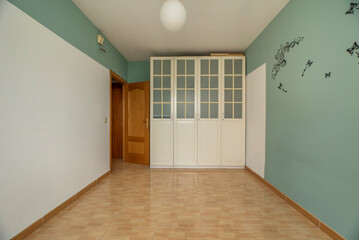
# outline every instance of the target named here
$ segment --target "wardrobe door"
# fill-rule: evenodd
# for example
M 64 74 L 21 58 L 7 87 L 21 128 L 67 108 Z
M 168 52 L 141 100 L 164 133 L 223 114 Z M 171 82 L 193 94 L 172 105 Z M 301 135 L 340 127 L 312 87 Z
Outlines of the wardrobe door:
M 199 116 L 198 125 L 198 165 L 203 166 L 220 166 L 221 160 L 221 109 L 220 98 L 221 94 L 220 73 L 220 60 L 217 58 L 200 58 L 198 64 L 199 62 L 198 101 Z
M 195 58 L 176 58 L 175 61 L 175 113 L 174 132 L 174 166 L 193 166 L 197 165 L 197 122 L 196 117 L 197 113 L 196 104 L 196 77 Z
M 171 58 L 151 58 L 151 111 L 150 144 L 151 151 L 150 152 L 150 162 L 151 166 L 173 166 L 173 81 L 172 77 L 173 67 L 173 63 Z
M 245 61 L 244 57 L 225 57 L 223 60 L 224 67 L 223 96 L 223 105 L 222 134 L 222 166 L 245 167 L 245 75 L 244 71 L 245 67 Z

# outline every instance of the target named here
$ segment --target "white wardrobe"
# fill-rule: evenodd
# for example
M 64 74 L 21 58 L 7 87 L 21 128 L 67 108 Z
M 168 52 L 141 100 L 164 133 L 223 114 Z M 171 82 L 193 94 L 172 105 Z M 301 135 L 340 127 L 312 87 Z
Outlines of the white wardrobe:
M 151 98 L 150 157 L 151 167 L 175 167 L 179 168 L 198 167 L 204 168 L 209 167 L 245 167 L 245 57 L 241 56 L 229 57 L 151 57 Z

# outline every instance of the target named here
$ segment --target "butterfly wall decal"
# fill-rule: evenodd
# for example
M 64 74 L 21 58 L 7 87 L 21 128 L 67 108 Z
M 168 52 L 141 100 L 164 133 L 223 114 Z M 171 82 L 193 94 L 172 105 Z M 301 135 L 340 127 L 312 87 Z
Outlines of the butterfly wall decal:
M 350 6 L 349 10 L 344 14 L 354 14 L 355 10 L 358 9 L 359 9 L 359 3 L 355 3 L 353 1 L 350 5 Z
M 287 63 L 287 61 L 285 58 L 286 53 L 288 53 L 292 47 L 293 49 L 297 44 L 298 46 L 300 42 L 303 41 L 304 37 L 299 37 L 290 42 L 286 42 L 286 44 L 285 45 L 281 44 L 279 49 L 278 50 L 276 55 L 275 56 L 276 63 L 274 65 L 272 69 L 272 79 L 275 80 L 281 68 L 285 67 Z
M 354 42 L 353 46 L 347 49 L 347 52 L 352 56 L 354 54 L 355 50 L 358 50 L 359 48 L 359 46 L 357 42 Z
M 281 82 L 278 87 L 279 90 L 283 90 L 282 91 L 287 93 L 287 89 L 286 91 L 283 87 L 283 85 Z
M 307 69 L 310 68 L 313 63 L 313 61 L 309 60 L 308 61 L 304 70 L 303 69 L 302 77 L 304 77 L 304 75 Z

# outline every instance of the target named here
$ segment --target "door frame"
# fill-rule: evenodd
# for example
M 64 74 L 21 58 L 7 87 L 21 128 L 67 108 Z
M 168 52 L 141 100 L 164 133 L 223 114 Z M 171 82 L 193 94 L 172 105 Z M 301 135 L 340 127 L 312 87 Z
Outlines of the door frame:
M 122 111 L 123 109 L 122 117 L 123 123 L 122 127 L 124 131 L 125 121 L 126 121 L 124 108 L 125 92 L 125 86 L 127 85 L 127 81 L 114 72 L 115 71 L 110 70 L 110 74 L 109 89 L 110 93 L 109 94 L 109 161 L 110 171 L 111 173 L 113 169 L 112 162 L 112 114 L 112 80 L 114 80 L 122 84 L 122 106 L 123 104 Z M 123 135 L 123 150 L 124 148 L 124 133 Z M 124 158 L 124 152 L 123 154 L 123 160 Z

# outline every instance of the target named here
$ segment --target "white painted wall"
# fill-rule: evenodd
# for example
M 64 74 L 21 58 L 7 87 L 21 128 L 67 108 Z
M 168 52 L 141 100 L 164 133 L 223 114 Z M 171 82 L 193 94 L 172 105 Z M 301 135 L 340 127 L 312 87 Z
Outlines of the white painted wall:
M 247 76 L 247 107 L 246 142 L 246 165 L 251 169 L 264 178 L 265 170 L 265 139 L 266 117 L 266 64 L 265 64 L 255 70 Z
M 50 31 L 5 0 L 0 0 L 0 162 L 0 240 L 9 239 L 109 170 L 109 125 L 104 123 L 104 117 L 109 117 L 109 71 Z

